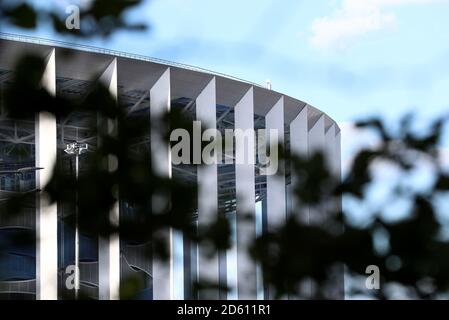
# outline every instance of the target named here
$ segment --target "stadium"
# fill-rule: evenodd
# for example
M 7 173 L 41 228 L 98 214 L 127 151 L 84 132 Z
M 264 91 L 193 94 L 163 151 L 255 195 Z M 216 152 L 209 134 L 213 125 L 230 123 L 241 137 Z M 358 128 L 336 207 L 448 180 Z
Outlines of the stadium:
M 275 129 L 279 134 L 287 152 L 307 155 L 322 149 L 335 177 L 341 177 L 340 130 L 336 122 L 323 112 L 305 102 L 273 90 L 269 87 L 199 68 L 137 55 L 74 44 L 0 33 L 0 202 L 15 194 L 39 189 L 47 183 L 53 166 L 58 160 L 67 163 L 67 170 L 74 170 L 73 156 L 67 153 L 67 146 L 75 142 L 95 148 L 97 137 L 86 124 L 89 120 L 77 115 L 63 119 L 43 114 L 37 115 L 35 119 L 17 120 L 8 119 L 3 106 L 3 91 L 13 79 L 13 71 L 18 58 L 28 52 L 45 58 L 46 64 L 42 85 L 50 94 L 81 100 L 91 88 L 93 79 L 98 79 L 130 114 L 147 112 L 153 116 L 173 108 L 179 108 L 223 133 L 227 129 Z M 203 264 L 197 247 L 175 232 L 171 235 L 170 262 L 162 265 L 144 255 L 149 243 L 128 243 L 116 237 L 101 239 L 79 234 L 65 222 L 75 211 L 61 205 L 45 206 L 43 200 L 27 204 L 27 210 L 13 219 L 7 219 L 0 214 L 0 242 L 6 244 L 0 247 L 0 299 L 28 299 L 49 300 L 62 299 L 67 278 L 67 268 L 72 265 L 79 266 L 79 289 L 93 299 L 109 300 L 118 299 L 121 279 L 134 272 L 145 278 L 146 288 L 135 298 L 144 299 L 200 299 L 193 293 L 192 284 L 203 274 L 231 288 L 231 292 L 219 292 L 215 299 L 269 299 L 270 295 L 262 283 L 260 269 L 244 251 L 247 244 L 259 234 L 284 222 L 290 209 L 295 206 L 291 186 L 295 178 L 286 162 L 284 175 L 263 175 L 256 164 L 214 163 L 195 171 L 189 166 L 172 164 L 168 147 L 163 145 L 160 151 L 151 155 L 157 160 L 159 172 L 195 183 L 199 188 L 197 212 L 192 213 L 198 223 L 209 221 L 220 208 L 224 208 L 233 230 L 232 247 L 228 251 L 220 253 L 215 260 Z M 8 238 L 23 229 L 35 231 L 37 241 L 35 246 L 20 248 L 8 244 Z M 235 151 L 237 159 L 243 151 L 254 159 L 257 152 L 255 140 L 250 140 L 246 151 L 236 146 Z M 255 217 L 253 225 L 242 227 L 239 216 L 249 212 Z M 129 213 L 126 204 L 120 204 L 114 214 L 118 218 Z M 342 298 L 344 293 L 341 287 L 335 297 Z M 83 171 L 83 158 L 80 157 L 79 170 Z M 146 144 L 153 137 L 147 137 L 140 144 Z

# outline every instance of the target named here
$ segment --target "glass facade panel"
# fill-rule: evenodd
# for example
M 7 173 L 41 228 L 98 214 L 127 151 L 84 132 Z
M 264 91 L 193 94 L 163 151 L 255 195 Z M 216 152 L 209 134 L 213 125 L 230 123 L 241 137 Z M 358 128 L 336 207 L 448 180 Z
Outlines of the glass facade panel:
M 0 222 L 0 299 L 35 299 L 36 259 L 35 236 L 35 210 L 36 206 L 34 193 L 36 184 L 35 173 L 34 118 L 18 121 L 8 119 L 5 110 L 3 96 L 3 88 L 0 88 Z M 24 206 L 21 212 L 8 213 L 5 206 L 7 200 L 17 196 L 27 194 L 23 201 Z

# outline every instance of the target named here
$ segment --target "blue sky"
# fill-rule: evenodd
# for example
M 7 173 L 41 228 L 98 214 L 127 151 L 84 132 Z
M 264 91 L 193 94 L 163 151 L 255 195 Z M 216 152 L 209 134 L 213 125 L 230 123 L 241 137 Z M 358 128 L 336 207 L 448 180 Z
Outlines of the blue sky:
M 93 45 L 166 59 L 210 69 L 262 84 L 267 78 L 272 81 L 274 89 L 305 101 L 323 110 L 339 122 L 347 122 L 370 114 L 381 114 L 387 117 L 395 118 L 407 110 L 416 110 L 422 118 L 438 114 L 449 107 L 449 0 L 268 0 L 246 1 L 229 0 L 225 1 L 193 0 L 151 0 L 129 15 L 131 20 L 149 22 L 152 28 L 148 31 L 131 34 L 123 32 L 106 41 L 95 39 L 81 41 Z M 34 32 L 8 28 L 3 31 L 31 34 L 55 39 L 62 39 L 44 27 Z M 48 2 L 48 6 L 56 6 L 63 12 L 66 5 L 79 2 L 75 0 L 54 0 Z

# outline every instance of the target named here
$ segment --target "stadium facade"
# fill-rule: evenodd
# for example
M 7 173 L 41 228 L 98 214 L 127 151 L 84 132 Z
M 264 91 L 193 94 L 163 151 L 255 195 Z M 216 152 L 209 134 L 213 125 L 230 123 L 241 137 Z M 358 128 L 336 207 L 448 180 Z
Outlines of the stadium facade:
M 288 151 L 306 155 L 318 150 L 323 151 L 336 177 L 340 177 L 340 131 L 338 125 L 324 113 L 304 102 L 253 83 L 197 68 L 130 54 L 35 38 L 3 34 L 0 38 L 0 91 L 12 81 L 14 65 L 19 57 L 26 53 L 32 53 L 47 59 L 42 85 L 52 94 L 78 99 L 86 94 L 94 76 L 100 74 L 99 80 L 109 88 L 111 94 L 132 112 L 147 110 L 153 116 L 175 107 L 193 113 L 196 118 L 218 129 L 277 129 Z M 176 232 L 171 233 L 170 260 L 166 263 L 155 262 L 144 254 L 147 244 L 126 243 L 117 237 L 99 239 L 79 234 L 80 289 L 94 299 L 118 299 L 121 278 L 134 272 L 145 277 L 146 287 L 138 297 L 145 299 L 194 299 L 192 285 L 201 274 L 234 288 L 231 292 L 218 294 L 217 299 L 258 299 L 271 298 L 261 284 L 260 269 L 245 252 L 246 245 L 259 233 L 285 222 L 289 209 L 294 205 L 290 187 L 295 178 L 287 166 L 285 176 L 260 174 L 253 164 L 240 165 L 218 164 L 207 165 L 196 171 L 171 164 L 168 146 L 161 146 L 160 152 L 152 152 L 160 173 L 189 180 L 199 185 L 197 223 L 212 220 L 211 214 L 230 201 L 234 204 L 226 215 L 233 227 L 233 247 L 211 261 L 203 262 L 199 250 Z M 0 214 L 0 249 L 0 298 L 41 299 L 62 299 L 67 278 L 66 268 L 75 263 L 74 230 L 64 221 L 74 214 L 74 209 L 57 205 L 47 206 L 43 198 L 33 203 L 28 203 L 25 211 L 13 219 L 7 219 Z M 63 152 L 67 144 L 76 141 L 95 146 L 96 140 L 82 117 L 59 119 L 44 113 L 26 121 L 8 119 L 0 104 L 0 202 L 19 192 L 37 190 L 46 184 L 56 161 L 71 162 L 72 158 Z M 35 246 L 16 247 L 7 243 L 10 237 L 24 229 L 34 231 L 38 240 Z M 242 226 L 239 216 L 249 212 L 256 217 L 253 224 Z M 120 204 L 112 213 L 118 218 L 127 212 L 126 204 Z M 247 152 L 251 157 L 255 157 L 254 147 L 244 151 L 237 146 L 235 152 Z M 342 298 L 343 289 L 339 288 L 335 297 Z M 80 171 L 84 167 L 81 158 Z

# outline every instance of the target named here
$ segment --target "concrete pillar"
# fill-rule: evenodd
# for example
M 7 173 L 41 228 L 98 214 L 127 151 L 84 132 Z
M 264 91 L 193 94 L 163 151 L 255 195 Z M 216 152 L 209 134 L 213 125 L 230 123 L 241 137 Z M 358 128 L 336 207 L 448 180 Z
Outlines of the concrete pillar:
M 267 224 L 268 230 L 275 229 L 275 228 L 284 224 L 286 220 L 285 183 L 285 175 L 271 174 L 267 176 Z M 269 112 L 266 116 L 266 131 L 268 135 L 271 129 L 278 131 L 279 145 L 283 145 L 284 141 L 284 98 L 281 98 Z M 278 173 L 283 171 L 283 162 L 279 159 L 273 159 L 270 161 L 278 161 Z M 268 144 L 268 139 L 266 139 Z
M 99 237 L 99 300 L 116 300 L 120 298 L 120 242 L 118 234 L 112 234 L 107 237 Z M 115 58 L 109 65 L 100 77 L 99 81 L 108 89 L 112 97 L 116 100 L 118 99 L 117 72 L 117 61 Z M 119 203 L 117 200 L 110 212 L 110 220 L 112 225 L 119 225 Z M 108 125 L 107 131 L 113 134 L 117 133 L 116 123 L 112 120 L 108 120 L 107 127 Z M 108 166 L 111 171 L 112 169 L 114 159 L 108 159 Z
M 170 68 L 168 68 L 153 86 L 150 91 L 150 107 L 151 129 L 151 145 L 152 167 L 155 173 L 167 178 L 172 178 L 171 157 L 169 143 L 164 141 L 160 133 L 156 128 L 160 127 L 162 118 L 166 113 L 170 111 L 171 100 L 170 81 Z M 164 261 L 153 255 L 153 300 L 169 300 L 174 298 L 173 282 L 174 276 L 174 237 L 172 227 L 165 230 L 159 230 L 157 236 L 163 238 L 168 246 L 169 254 L 169 259 Z M 162 207 L 166 206 L 168 200 L 155 195 L 153 197 L 153 215 Z
M 58 253 L 57 246 L 58 242 L 57 233 L 57 206 L 55 203 L 50 205 L 48 197 L 45 193 L 41 192 L 37 194 L 36 213 L 36 286 L 36 298 L 39 300 L 57 300 L 57 283 Z M 57 155 L 57 128 L 55 115 L 45 112 L 41 112 L 36 115 L 35 124 L 36 166 L 44 169 L 36 171 L 36 185 L 37 189 L 43 189 L 51 178 Z M 55 49 L 52 49 L 51 53 L 47 56 L 45 69 L 42 80 L 42 87 L 46 89 L 51 95 L 56 96 L 56 72 Z
M 325 127 L 325 116 L 321 115 L 315 123 L 310 127 L 308 136 L 309 150 L 309 157 L 318 152 L 320 152 L 326 158 L 326 150 Z M 313 207 L 309 209 L 309 223 L 315 224 L 324 221 L 326 212 L 326 204 L 324 203 Z
M 267 208 L 266 213 L 268 231 L 274 231 L 279 227 L 285 224 L 286 220 L 286 189 L 285 185 L 286 183 L 285 175 L 280 175 L 279 172 L 284 172 L 284 161 L 280 159 L 276 159 L 272 158 L 270 153 L 270 161 L 278 161 L 278 170 L 277 174 L 273 174 L 267 175 L 267 193 L 266 204 Z M 284 98 L 282 97 L 273 107 L 268 113 L 265 118 L 266 122 L 265 128 L 266 127 L 267 136 L 268 138 L 271 130 L 276 130 L 278 134 L 278 144 L 283 146 L 284 140 Z M 270 299 L 274 299 L 274 293 L 271 288 L 267 288 L 268 295 L 264 298 Z M 270 142 L 267 138 L 265 142 L 269 143 Z
M 308 138 L 308 106 L 306 105 L 297 116 L 290 124 L 290 150 L 291 154 L 304 157 L 308 156 L 309 145 Z M 291 193 L 289 196 L 292 213 L 296 215 L 301 221 L 308 223 L 309 219 L 309 209 L 306 205 L 299 203 L 298 199 L 293 193 L 294 186 L 297 184 L 298 179 L 292 166 L 291 171 L 291 186 L 289 189 Z
M 254 95 L 252 86 L 235 107 L 235 127 L 236 133 L 235 142 L 236 146 L 235 150 L 236 164 L 236 188 L 237 200 L 236 204 L 237 224 L 237 268 L 238 290 L 238 299 L 257 299 L 257 269 L 256 264 L 249 255 L 248 251 L 249 245 L 256 239 L 255 202 L 255 170 L 254 166 L 255 160 L 254 114 Z M 237 134 L 240 129 L 242 134 Z
M 204 227 L 210 225 L 216 221 L 218 212 L 218 171 L 217 167 L 218 155 L 214 154 L 210 164 L 205 164 L 198 167 L 197 175 L 198 187 L 198 223 L 200 231 Z M 211 129 L 216 129 L 216 82 L 214 77 L 196 99 L 196 119 L 201 122 L 202 130 Z M 199 271 L 200 281 L 205 280 L 212 283 L 219 284 L 219 256 L 217 251 L 212 257 L 208 257 L 207 248 L 203 246 L 199 246 Z M 211 299 L 215 300 L 219 299 L 219 288 L 207 290 L 203 292 L 199 292 L 199 299 Z
M 325 133 L 325 159 L 330 171 L 332 175 L 336 175 L 337 171 L 337 165 L 338 165 L 337 161 L 336 134 L 335 126 L 334 124 L 329 127 Z
M 310 156 L 317 152 L 325 152 L 325 116 L 321 115 L 318 119 L 309 129 L 308 139 L 309 145 L 309 156 Z

